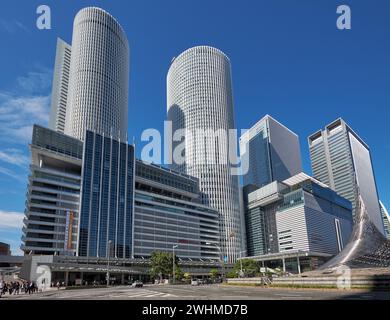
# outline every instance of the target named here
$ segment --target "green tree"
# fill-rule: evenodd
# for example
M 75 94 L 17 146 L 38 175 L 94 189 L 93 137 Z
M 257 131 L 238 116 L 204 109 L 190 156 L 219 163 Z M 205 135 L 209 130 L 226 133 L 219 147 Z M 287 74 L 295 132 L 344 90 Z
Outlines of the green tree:
M 234 270 L 229 271 L 226 276 L 228 277 L 226 278 L 237 278 L 238 276 L 237 271 L 233 269 Z
M 242 265 L 242 270 L 244 275 L 247 276 L 254 276 L 260 272 L 260 268 L 258 262 L 252 259 L 242 259 L 241 261 L 237 261 L 234 266 L 231 272 L 229 272 L 228 277 L 232 277 L 234 278 L 239 276 L 241 271 L 241 263 Z
M 152 252 L 150 260 L 151 264 L 150 271 L 149 270 L 150 275 L 154 278 L 158 277 L 161 281 L 164 277 L 170 277 L 172 276 L 173 268 L 173 254 L 168 252 L 167 252 L 156 251 Z M 178 259 L 176 255 L 175 256 L 175 269 L 177 270 L 181 270 L 178 266 Z
M 186 273 L 185 272 L 183 276 L 185 280 L 188 284 L 191 280 L 191 274 L 187 272 Z
M 179 268 L 181 267 L 176 265 L 175 268 L 175 279 L 181 281 L 183 278 L 184 274 L 181 268 Z
M 214 268 L 212 269 L 211 269 L 209 273 L 210 277 L 214 282 L 217 277 L 218 275 L 218 270 Z

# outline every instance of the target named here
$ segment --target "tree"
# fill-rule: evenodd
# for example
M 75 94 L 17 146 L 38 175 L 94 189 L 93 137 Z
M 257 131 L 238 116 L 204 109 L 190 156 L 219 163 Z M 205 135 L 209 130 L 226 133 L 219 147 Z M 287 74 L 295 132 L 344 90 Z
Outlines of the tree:
M 226 276 L 228 277 L 226 278 L 236 278 L 238 276 L 237 271 L 233 269 L 234 270 L 229 271 Z
M 189 283 L 191 279 L 191 274 L 187 272 L 183 274 L 185 275 L 183 276 L 186 282 Z
M 151 255 L 150 262 L 151 260 L 151 267 L 149 272 L 152 277 L 154 278 L 159 277 L 161 281 L 164 277 L 170 277 L 172 276 L 173 268 L 173 254 L 168 252 L 154 251 Z M 178 266 L 178 259 L 176 255 L 175 256 L 175 269 L 180 271 L 180 268 Z M 176 276 L 177 272 L 175 272 Z
M 179 266 L 176 265 L 175 268 L 175 279 L 178 280 L 182 280 L 182 279 L 184 275 L 183 271 L 182 270 Z
M 210 277 L 214 282 L 217 277 L 218 275 L 218 270 L 214 268 L 212 269 L 211 269 L 209 273 Z
M 234 266 L 231 272 L 228 273 L 228 277 L 232 277 L 234 278 L 238 276 L 240 274 L 241 270 L 241 266 L 242 264 L 242 269 L 245 276 L 254 276 L 260 272 L 259 263 L 252 259 L 242 259 L 241 261 L 237 261 Z

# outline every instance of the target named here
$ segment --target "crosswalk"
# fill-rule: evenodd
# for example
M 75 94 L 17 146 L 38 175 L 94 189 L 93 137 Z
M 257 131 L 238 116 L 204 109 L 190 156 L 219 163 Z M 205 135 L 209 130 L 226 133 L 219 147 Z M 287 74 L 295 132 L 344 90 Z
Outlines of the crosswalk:
M 92 292 L 88 290 L 65 290 L 48 292 L 31 295 L 12 296 L 13 299 L 40 299 L 63 300 L 92 300 L 96 299 L 100 300 L 111 299 L 121 299 L 125 300 L 136 299 L 166 299 L 173 298 L 177 297 L 177 295 L 170 293 L 152 290 L 145 288 L 129 288 L 127 289 L 112 290 L 108 291 L 99 289 Z
M 88 295 L 84 293 L 77 294 L 73 292 L 72 294 L 64 294 L 56 296 L 51 296 L 50 299 L 69 299 L 76 300 L 81 299 L 79 300 L 90 299 L 143 299 L 156 298 L 161 299 L 170 298 L 174 298 L 177 296 L 169 293 L 155 291 L 146 289 L 136 288 L 138 289 L 134 289 L 115 292 L 107 292 L 105 293 L 101 292 L 98 294 L 92 295 Z M 41 299 L 47 299 L 48 297 L 42 296 Z
M 131 290 L 124 292 L 112 294 L 109 295 L 110 298 L 173 298 L 177 296 L 169 293 L 155 291 L 146 289 L 140 289 L 142 288 L 139 289 Z

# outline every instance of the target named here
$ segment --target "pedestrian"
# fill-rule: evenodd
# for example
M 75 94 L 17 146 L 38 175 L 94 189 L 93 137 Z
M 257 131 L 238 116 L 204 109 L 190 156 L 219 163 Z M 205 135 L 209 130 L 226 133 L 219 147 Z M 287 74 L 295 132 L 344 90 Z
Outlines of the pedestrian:
M 20 285 L 20 283 L 18 282 L 16 282 L 15 287 L 15 293 L 13 294 L 18 295 L 19 295 Z
M 60 291 L 60 282 L 58 281 L 56 285 L 58 291 L 59 289 Z
M 30 296 L 32 292 L 32 282 L 30 281 L 27 286 L 27 288 L 28 286 L 27 291 Z
M 3 294 L 4 284 L 3 280 L 1 280 L 0 283 L 0 298 L 1 298 Z

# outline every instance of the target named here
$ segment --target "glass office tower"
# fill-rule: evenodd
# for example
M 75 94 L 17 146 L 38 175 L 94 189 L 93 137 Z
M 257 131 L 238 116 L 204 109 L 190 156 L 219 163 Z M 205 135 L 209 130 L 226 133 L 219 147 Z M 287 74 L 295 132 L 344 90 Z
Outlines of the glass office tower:
M 327 185 L 352 203 L 354 216 L 355 214 L 356 196 L 360 194 L 371 220 L 380 232 L 384 235 L 384 228 L 379 203 L 378 195 L 370 151 L 368 146 L 348 125 L 343 119 L 338 119 L 324 128 L 326 130 L 321 130 L 315 133 L 308 138 L 312 168 L 314 177 Z
M 267 115 L 259 121 L 250 129 L 243 134 L 240 139 L 240 153 L 242 158 L 249 152 L 249 171 L 243 177 L 243 185 L 254 185 L 257 187 L 261 187 L 275 181 L 281 181 L 299 173 L 302 172 L 299 138 L 296 134 L 281 124 L 270 116 Z
M 216 247 L 219 243 L 219 215 L 216 209 L 200 204 L 199 179 L 163 167 L 136 160 L 136 172 L 134 217 L 133 254 L 134 258 L 148 259 L 153 251 L 172 251 L 175 245 L 175 253 L 180 261 L 218 261 L 221 257 Z
M 98 257 L 105 257 L 109 255 L 118 258 L 131 258 L 133 206 L 134 184 L 134 170 L 135 166 L 134 147 L 123 142 L 87 130 L 84 144 L 81 201 L 78 252 L 79 256 Z

